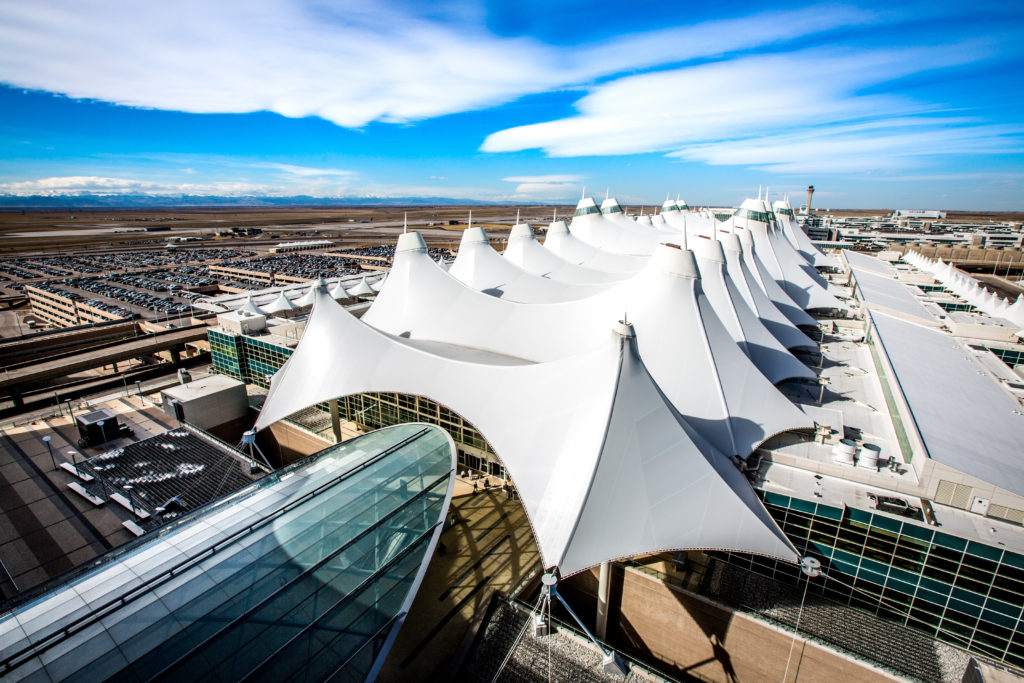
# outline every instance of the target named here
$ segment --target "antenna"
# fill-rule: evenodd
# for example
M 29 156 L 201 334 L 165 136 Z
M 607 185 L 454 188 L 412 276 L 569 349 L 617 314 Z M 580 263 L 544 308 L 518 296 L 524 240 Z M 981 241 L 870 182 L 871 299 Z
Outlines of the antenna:
M 403 222 L 403 234 L 407 234 L 408 230 L 407 219 L 407 212 L 405 212 Z
M 581 202 L 586 196 L 585 192 L 586 190 L 585 185 L 584 184 L 581 196 Z
M 472 228 L 472 210 L 469 210 L 469 214 L 467 230 Z
M 609 189 L 610 188 L 606 187 L 606 193 L 605 200 L 606 202 L 609 198 Z
M 686 216 L 684 211 L 682 217 L 683 221 L 682 232 L 682 245 L 681 245 L 684 250 L 688 249 L 687 236 L 687 221 Z
M 517 226 L 520 222 L 520 210 L 518 207 L 517 210 L 516 224 Z
M 762 194 L 762 187 L 763 186 L 759 185 L 758 196 L 758 200 L 761 200 Z
M 644 211 L 645 207 L 642 205 L 641 209 L 641 213 L 640 216 L 644 216 Z
M 551 222 L 556 222 L 557 220 L 557 206 L 553 211 L 553 221 Z

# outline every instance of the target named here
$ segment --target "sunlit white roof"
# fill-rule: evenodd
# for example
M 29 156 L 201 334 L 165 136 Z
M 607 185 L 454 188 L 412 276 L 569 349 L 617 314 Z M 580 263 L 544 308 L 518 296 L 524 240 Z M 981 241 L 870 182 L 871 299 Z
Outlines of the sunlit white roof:
M 783 230 L 785 236 L 804 258 L 814 267 L 832 267 L 836 265 L 833 258 L 823 253 L 817 246 L 813 244 L 808 236 L 797 222 L 789 201 L 785 199 L 774 202 L 773 207 L 780 226 Z
M 758 256 L 770 274 L 801 309 L 846 309 L 845 305 L 830 292 L 827 284 L 807 261 L 779 231 L 769 216 L 771 210 L 763 200 L 746 199 L 733 218 L 737 227 L 743 227 L 750 231 L 756 246 Z
M 466 348 L 475 348 L 538 362 L 560 359 L 593 349 L 613 322 L 625 315 L 638 329 L 640 349 L 649 370 L 675 408 L 694 421 L 697 429 L 722 452 L 746 455 L 769 436 L 788 429 L 810 428 L 812 423 L 761 374 L 732 339 L 700 285 L 699 273 L 692 253 L 671 247 L 661 246 L 643 272 L 594 296 L 579 301 L 524 305 L 487 296 L 454 280 L 429 259 L 422 239 L 416 232 L 400 236 L 389 281 L 362 320 L 380 330 L 402 338 L 440 341 Z
M 764 509 L 741 473 L 666 402 L 641 360 L 631 324 L 609 325 L 602 341 L 593 350 L 548 363 L 506 366 L 459 362 L 416 349 L 357 320 L 322 291 L 296 351 L 275 377 L 256 426 L 261 429 L 300 409 L 333 397 L 376 391 L 390 391 L 427 397 L 460 414 L 485 436 L 509 472 L 530 519 L 545 566 L 557 566 L 565 576 L 607 560 L 672 549 L 696 548 L 733 549 L 795 561 L 797 553 Z M 395 282 L 394 272 L 382 294 Z
M 286 295 L 284 291 L 281 291 L 276 299 L 270 303 L 263 306 L 263 310 L 268 314 L 294 310 L 296 307 Z
M 615 274 L 589 268 L 569 262 L 552 251 L 543 247 L 535 238 L 532 228 L 526 224 L 517 224 L 511 229 L 503 256 L 520 268 L 533 275 L 570 284 L 589 284 L 610 283 L 624 279 L 625 274 Z
M 580 240 L 572 234 L 564 221 L 559 220 L 551 223 L 548 228 L 543 246 L 568 262 L 585 267 L 610 273 L 632 274 L 640 270 L 648 261 L 650 256 L 618 254 L 609 253 Z
M 463 232 L 457 257 L 449 269 L 449 274 L 469 286 L 492 296 L 525 303 L 538 302 L 565 301 L 584 298 L 600 291 L 604 287 L 599 283 L 574 283 L 544 278 L 526 271 L 511 260 L 503 258 L 491 246 L 487 234 L 479 227 L 469 228 Z
M 948 334 L 879 312 L 869 312 L 876 333 L 878 348 L 885 353 L 898 379 L 896 390 L 902 392 L 913 416 L 913 423 L 905 426 L 916 430 L 932 459 L 1018 495 L 1024 495 L 1024 460 L 1020 456 L 1024 435 L 1024 418 L 1019 403 L 986 372 L 969 351 Z

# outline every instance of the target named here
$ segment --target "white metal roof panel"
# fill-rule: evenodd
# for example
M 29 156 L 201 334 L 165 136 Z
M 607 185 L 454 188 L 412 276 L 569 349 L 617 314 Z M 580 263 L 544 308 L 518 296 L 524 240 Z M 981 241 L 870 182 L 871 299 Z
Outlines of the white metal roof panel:
M 975 356 L 948 335 L 889 315 L 875 312 L 871 316 L 882 348 L 888 357 L 922 439 L 932 459 L 1019 495 L 1024 495 L 1024 460 L 1020 457 L 1024 436 L 1024 417 L 1017 402 L 981 367 Z

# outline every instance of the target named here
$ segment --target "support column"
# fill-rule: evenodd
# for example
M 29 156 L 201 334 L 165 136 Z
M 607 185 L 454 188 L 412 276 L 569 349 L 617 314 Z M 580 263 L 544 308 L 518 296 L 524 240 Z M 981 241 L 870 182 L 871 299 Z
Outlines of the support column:
M 176 347 L 172 347 L 174 348 L 169 349 L 171 359 L 173 363 L 177 363 L 181 361 L 180 349 Z
M 333 398 L 328 401 L 331 420 L 331 424 L 336 443 L 342 442 L 341 435 L 339 411 L 338 398 Z
M 601 562 L 599 573 L 599 581 L 597 595 L 597 607 L 595 631 L 596 636 L 599 640 L 606 641 L 609 611 L 609 607 L 611 587 L 611 567 L 610 562 Z

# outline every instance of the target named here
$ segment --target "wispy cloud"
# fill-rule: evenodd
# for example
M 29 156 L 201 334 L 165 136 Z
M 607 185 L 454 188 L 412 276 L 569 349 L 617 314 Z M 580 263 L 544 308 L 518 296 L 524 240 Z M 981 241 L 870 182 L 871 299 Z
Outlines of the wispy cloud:
M 187 183 L 183 184 L 165 183 L 138 179 L 94 176 L 63 176 L 16 182 L 0 183 L 0 194 L 25 196 L 36 195 L 64 195 L 87 194 L 112 195 L 125 194 L 174 195 L 185 194 L 220 195 L 265 194 L 274 193 L 274 188 L 265 185 L 233 182 L 222 182 L 202 184 Z
M 547 201 L 567 199 L 578 193 L 582 176 L 567 174 L 551 174 L 549 175 L 516 176 L 504 177 L 502 181 L 518 183 L 512 198 L 518 200 L 532 200 Z
M 506 182 L 529 183 L 577 183 L 582 181 L 582 176 L 576 175 L 559 175 L 515 176 L 502 178 Z
M 355 175 L 355 172 L 351 170 L 331 168 L 317 168 L 290 164 L 266 162 L 248 164 L 254 168 L 266 168 L 280 171 L 288 175 L 302 178 L 321 177 L 336 177 L 338 176 L 347 177 Z
M 1020 149 L 1019 129 L 986 125 L 972 118 L 941 116 L 944 106 L 889 94 L 863 94 L 881 84 L 924 71 L 962 65 L 986 58 L 993 53 L 990 44 L 978 41 L 949 46 L 857 51 L 837 49 L 814 49 L 764 56 L 751 56 L 617 79 L 601 85 L 576 103 L 579 114 L 562 119 L 507 129 L 491 134 L 482 145 L 484 151 L 497 152 L 539 148 L 556 157 L 664 152 L 676 157 L 716 164 L 739 164 L 783 172 L 806 171 L 861 171 L 909 164 L 911 159 L 929 154 L 1009 152 Z
M 0 3 L 0 81 L 11 85 L 126 105 L 201 113 L 270 111 L 291 117 L 318 116 L 345 127 L 360 127 L 372 121 L 405 122 L 504 103 L 526 94 L 582 84 L 624 72 L 796 40 L 800 36 L 879 20 L 874 14 L 852 7 L 830 4 L 628 35 L 591 45 L 556 47 L 528 38 L 494 36 L 478 20 L 449 16 L 443 18 L 417 16 L 409 7 L 381 2 L 353 2 L 338 8 L 311 0 L 222 1 L 186 0 L 169 5 L 123 0 L 41 0 L 31 3 Z

